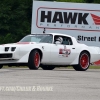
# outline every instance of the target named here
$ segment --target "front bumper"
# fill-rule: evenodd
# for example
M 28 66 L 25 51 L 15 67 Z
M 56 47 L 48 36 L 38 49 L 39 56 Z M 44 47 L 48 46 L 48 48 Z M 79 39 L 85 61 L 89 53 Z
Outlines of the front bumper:
M 18 60 L 20 56 L 19 55 L 19 50 L 21 50 L 17 47 L 0 47 L 0 61 L 3 60 Z M 14 48 L 16 49 L 13 49 Z

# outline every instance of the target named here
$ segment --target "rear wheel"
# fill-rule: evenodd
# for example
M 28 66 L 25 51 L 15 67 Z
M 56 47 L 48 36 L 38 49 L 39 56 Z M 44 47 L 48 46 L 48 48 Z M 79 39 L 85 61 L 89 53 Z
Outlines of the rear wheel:
M 29 58 L 28 65 L 29 69 L 34 70 L 32 69 L 37 70 L 39 68 L 40 62 L 40 55 L 38 50 L 33 50 L 30 55 Z
M 0 65 L 0 70 L 3 66 L 4 65 Z
M 89 68 L 90 64 L 90 57 L 88 53 L 86 52 L 82 52 L 79 57 L 79 64 L 78 65 L 74 65 L 73 68 L 77 71 L 85 71 Z
M 44 70 L 52 70 L 56 67 L 53 66 L 43 65 L 40 67 Z

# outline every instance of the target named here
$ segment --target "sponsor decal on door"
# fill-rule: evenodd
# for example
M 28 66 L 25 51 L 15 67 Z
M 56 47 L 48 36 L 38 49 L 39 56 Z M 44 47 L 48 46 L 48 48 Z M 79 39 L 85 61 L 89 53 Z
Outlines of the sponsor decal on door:
M 59 54 L 60 56 L 67 57 L 71 54 L 71 50 L 66 48 L 66 46 L 63 47 L 65 48 L 60 48 L 59 50 Z

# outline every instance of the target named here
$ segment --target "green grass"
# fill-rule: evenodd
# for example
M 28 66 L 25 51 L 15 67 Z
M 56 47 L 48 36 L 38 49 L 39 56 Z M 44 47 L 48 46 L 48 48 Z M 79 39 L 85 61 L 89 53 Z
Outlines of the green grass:
M 93 66 L 93 65 L 88 68 L 90 69 L 100 69 L 100 66 Z M 68 67 L 65 68 L 71 69 L 74 67 L 70 66 Z
M 100 66 L 90 66 L 89 69 L 100 69 Z
M 3 66 L 3 68 L 29 68 L 26 66 L 15 66 L 9 67 L 7 66 Z
M 13 66 L 11 67 L 5 66 L 2 68 L 29 68 L 26 66 L 17 66 L 19 67 Z M 90 69 L 100 69 L 100 66 L 93 66 L 93 65 L 88 68 Z M 68 67 L 60 67 L 61 68 L 73 69 L 71 68 L 74 68 L 70 66 Z M 59 68 L 59 67 L 58 67 L 58 68 Z

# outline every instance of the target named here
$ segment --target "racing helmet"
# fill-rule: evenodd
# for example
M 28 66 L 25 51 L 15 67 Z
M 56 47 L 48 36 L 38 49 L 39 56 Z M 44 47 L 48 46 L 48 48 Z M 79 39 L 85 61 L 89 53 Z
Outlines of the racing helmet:
M 63 38 L 62 37 L 58 37 L 57 39 L 56 37 L 56 41 L 59 41 L 61 44 L 63 42 Z

